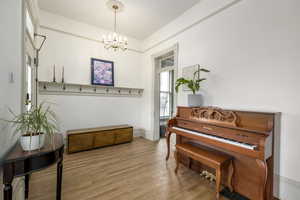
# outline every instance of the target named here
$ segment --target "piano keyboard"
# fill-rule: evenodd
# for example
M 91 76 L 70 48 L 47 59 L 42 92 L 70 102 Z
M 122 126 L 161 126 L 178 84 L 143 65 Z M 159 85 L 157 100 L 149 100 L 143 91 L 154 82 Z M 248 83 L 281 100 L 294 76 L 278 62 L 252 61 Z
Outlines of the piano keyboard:
M 236 141 L 221 137 L 210 135 L 190 130 L 177 127 L 172 127 L 173 129 L 189 133 L 195 135 L 200 136 L 214 140 L 233 145 L 248 149 L 253 150 L 258 146 L 255 145 L 247 144 L 240 142 Z

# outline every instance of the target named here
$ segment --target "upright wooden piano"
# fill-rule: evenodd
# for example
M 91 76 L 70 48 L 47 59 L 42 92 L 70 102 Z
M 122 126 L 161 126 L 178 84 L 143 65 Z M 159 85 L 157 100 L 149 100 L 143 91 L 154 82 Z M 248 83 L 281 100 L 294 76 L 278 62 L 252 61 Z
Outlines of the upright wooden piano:
M 190 143 L 196 146 L 198 145 L 202 148 L 208 148 L 228 154 L 234 157 L 234 167 L 235 173 L 233 179 L 233 185 L 234 191 L 252 200 L 273 200 L 273 173 L 274 169 L 273 165 L 274 149 L 274 137 L 277 133 L 276 127 L 280 117 L 280 113 L 250 112 L 246 111 L 224 110 L 212 107 L 177 107 L 177 116 L 168 121 L 168 127 L 166 133 L 168 153 L 166 159 L 168 160 L 170 152 L 170 136 L 172 133 L 176 134 L 176 143 Z M 200 171 L 209 169 L 199 163 L 193 162 L 191 169 Z M 179 159 L 181 163 L 187 165 L 188 159 L 182 154 Z

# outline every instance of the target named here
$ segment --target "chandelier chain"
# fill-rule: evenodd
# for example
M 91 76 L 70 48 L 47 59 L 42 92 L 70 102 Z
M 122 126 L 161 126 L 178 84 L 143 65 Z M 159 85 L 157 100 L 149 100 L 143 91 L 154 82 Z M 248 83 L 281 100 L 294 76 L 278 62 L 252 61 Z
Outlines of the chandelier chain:
M 117 12 L 117 8 L 114 8 L 114 32 L 116 33 L 117 32 L 116 28 L 117 22 L 116 18 L 117 18 L 116 14 Z

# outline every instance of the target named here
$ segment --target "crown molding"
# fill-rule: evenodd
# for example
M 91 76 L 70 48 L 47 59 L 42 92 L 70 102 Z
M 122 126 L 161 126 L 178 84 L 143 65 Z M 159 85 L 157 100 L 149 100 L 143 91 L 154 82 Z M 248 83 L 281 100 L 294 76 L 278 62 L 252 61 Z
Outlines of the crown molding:
M 100 43 L 100 44 L 104 45 L 104 43 L 100 40 L 95 39 L 85 36 L 69 32 L 55 28 L 49 27 L 50 26 L 40 25 L 40 28 L 43 29 L 52 31 L 67 35 L 87 40 Z M 137 53 L 143 53 L 143 52 L 137 49 L 132 48 L 128 48 L 127 50 Z

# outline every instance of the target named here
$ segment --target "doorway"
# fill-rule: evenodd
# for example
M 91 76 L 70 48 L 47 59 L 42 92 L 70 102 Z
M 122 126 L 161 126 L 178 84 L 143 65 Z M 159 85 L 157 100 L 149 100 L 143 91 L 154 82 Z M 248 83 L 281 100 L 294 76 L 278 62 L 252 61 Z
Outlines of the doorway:
M 155 64 L 154 69 L 155 67 L 154 80 L 154 121 L 153 125 L 154 135 L 154 140 L 158 140 L 165 137 L 165 133 L 167 126 L 168 120 L 172 118 L 176 112 L 177 100 L 177 95 L 174 90 L 175 81 L 177 78 L 177 67 L 178 49 L 178 45 L 174 45 L 174 46 L 168 49 L 153 56 L 153 60 Z
M 35 39 L 34 34 L 37 29 L 37 24 L 34 20 L 28 1 L 26 1 L 25 8 L 25 36 L 24 34 L 25 42 L 24 49 L 25 63 L 23 71 L 24 75 L 23 76 L 23 95 L 22 107 L 23 111 L 29 111 L 32 107 L 32 106 L 36 105 L 35 98 L 37 94 L 36 89 L 37 85 L 35 80 L 36 78 L 35 58 L 36 49 L 35 46 Z

